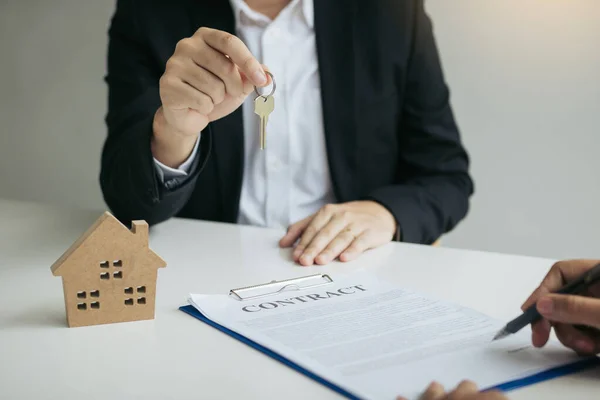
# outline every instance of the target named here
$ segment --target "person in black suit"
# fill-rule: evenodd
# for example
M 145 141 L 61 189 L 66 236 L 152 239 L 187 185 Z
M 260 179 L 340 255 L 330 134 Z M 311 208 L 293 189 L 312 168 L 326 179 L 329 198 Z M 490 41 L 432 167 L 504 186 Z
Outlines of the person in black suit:
M 431 24 L 421 0 L 392 1 L 232 0 L 118 0 L 109 31 L 107 82 L 109 91 L 107 122 L 108 134 L 102 152 L 100 182 L 105 202 L 116 217 L 125 223 L 140 218 L 152 225 L 177 217 L 285 228 L 280 247 L 295 246 L 293 258 L 302 265 L 324 264 L 336 259 L 347 261 L 392 240 L 429 245 L 451 230 L 466 216 L 473 188 L 468 159 L 452 111 Z M 258 144 L 259 117 L 253 113 L 254 91 L 265 95 L 274 89 L 275 108 L 268 118 L 266 148 L 261 150 Z

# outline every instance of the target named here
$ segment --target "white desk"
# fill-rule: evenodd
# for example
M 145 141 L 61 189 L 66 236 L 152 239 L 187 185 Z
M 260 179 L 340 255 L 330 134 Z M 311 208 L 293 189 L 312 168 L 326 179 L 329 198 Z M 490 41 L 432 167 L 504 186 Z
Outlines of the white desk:
M 159 270 L 156 320 L 80 328 L 66 328 L 61 279 L 51 275 L 50 266 L 100 214 L 96 212 L 68 210 L 34 204 L 0 200 L 0 400 L 34 399 L 88 400 L 97 399 L 292 399 L 336 399 L 340 396 L 298 373 L 178 310 L 190 292 L 226 293 L 230 288 L 322 272 L 334 273 L 365 267 L 396 283 L 426 291 L 505 319 L 514 317 L 523 301 L 547 271 L 552 262 L 540 259 L 393 243 L 366 254 L 352 264 L 335 263 L 324 267 L 300 267 L 290 261 L 289 251 L 276 248 L 281 232 L 246 227 L 175 219 L 157 226 L 151 233 L 151 247 L 168 262 L 167 268 Z M 550 381 L 510 393 L 511 399 L 597 399 L 600 392 L 600 369 Z M 402 376 L 398 378 L 400 394 Z

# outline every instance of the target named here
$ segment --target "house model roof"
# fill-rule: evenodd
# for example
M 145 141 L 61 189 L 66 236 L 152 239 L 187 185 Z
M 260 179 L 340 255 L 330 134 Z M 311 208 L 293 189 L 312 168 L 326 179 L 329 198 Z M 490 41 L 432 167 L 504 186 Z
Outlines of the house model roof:
M 157 268 L 166 267 L 166 262 L 160 256 L 148 248 L 148 225 L 146 221 L 138 220 L 132 222 L 132 229 L 130 230 L 117 219 L 109 212 L 104 212 L 53 264 L 52 263 L 51 270 L 54 276 L 62 276 L 67 271 L 62 271 L 69 260 L 76 252 L 84 247 L 89 241 L 93 240 L 95 246 L 102 245 L 108 242 L 113 241 L 131 240 L 131 252 L 140 251 L 141 246 L 151 260 L 151 265 Z M 87 252 L 91 249 L 85 249 Z

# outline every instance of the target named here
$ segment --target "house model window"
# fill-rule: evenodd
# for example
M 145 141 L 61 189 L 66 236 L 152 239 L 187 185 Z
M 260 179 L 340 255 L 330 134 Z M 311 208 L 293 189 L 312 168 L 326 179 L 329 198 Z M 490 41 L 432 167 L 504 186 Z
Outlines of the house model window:
M 155 312 L 155 294 L 158 268 L 166 267 L 165 261 L 148 247 L 148 224 L 144 221 L 133 221 L 131 231 L 107 211 L 52 265 L 51 270 L 54 275 L 62 277 L 67 320 L 70 327 L 153 319 Z

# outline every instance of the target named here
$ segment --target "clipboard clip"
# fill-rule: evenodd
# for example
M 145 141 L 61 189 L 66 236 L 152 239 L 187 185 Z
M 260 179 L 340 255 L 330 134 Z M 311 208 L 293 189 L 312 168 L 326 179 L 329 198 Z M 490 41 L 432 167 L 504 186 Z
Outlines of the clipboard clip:
M 279 294 L 285 291 L 294 291 L 317 287 L 333 283 L 333 279 L 327 274 L 317 274 L 308 276 L 278 281 L 274 280 L 267 283 L 232 289 L 230 290 L 229 295 L 234 297 L 238 300 L 242 301 L 265 297 Z M 252 292 L 257 293 L 253 295 L 248 293 Z M 247 293 L 249 295 L 243 295 Z

